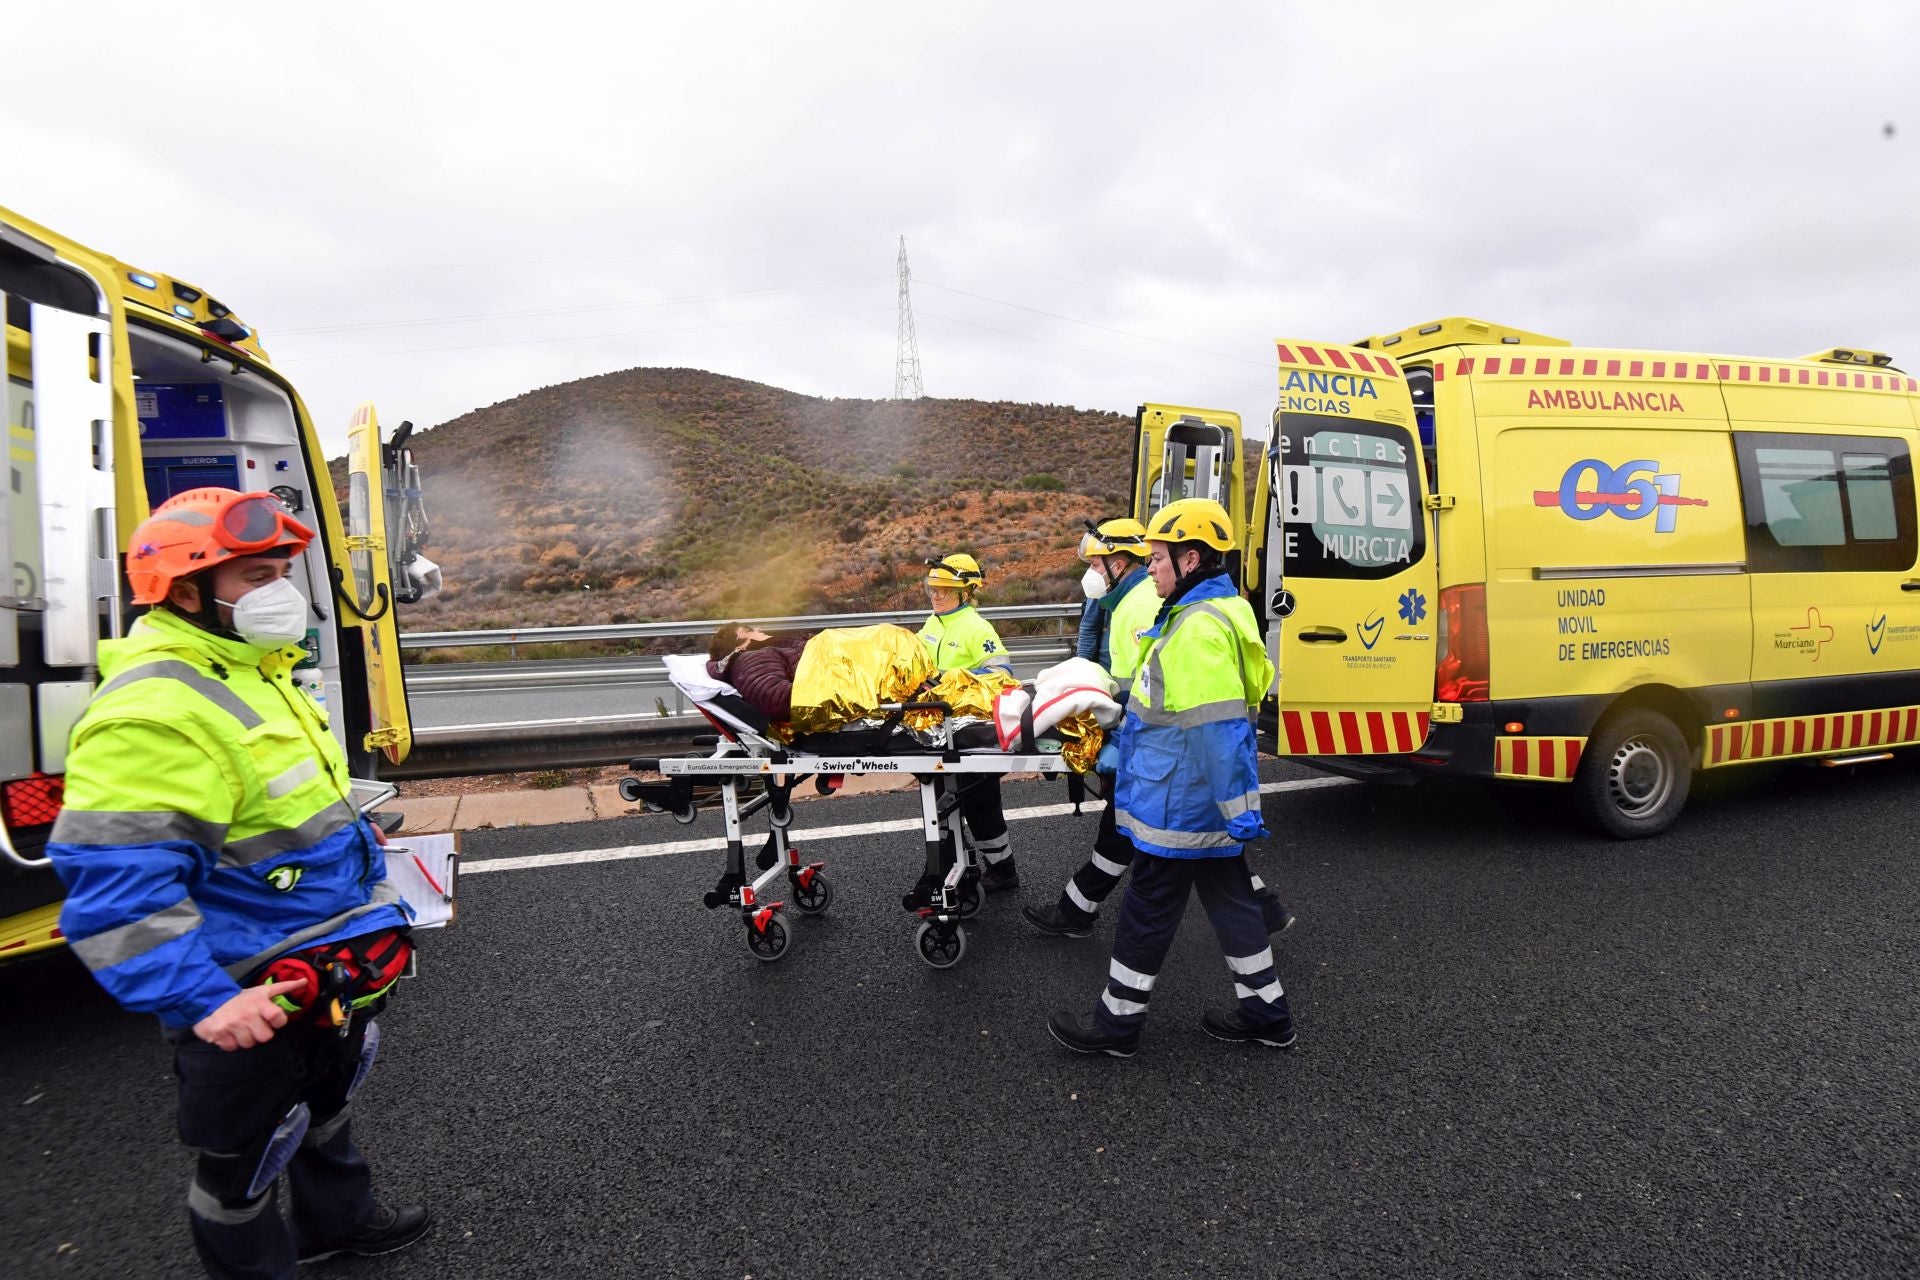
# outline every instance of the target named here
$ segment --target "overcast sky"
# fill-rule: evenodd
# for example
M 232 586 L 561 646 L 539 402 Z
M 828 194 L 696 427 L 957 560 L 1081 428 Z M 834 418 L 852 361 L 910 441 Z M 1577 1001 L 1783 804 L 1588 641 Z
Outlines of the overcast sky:
M 0 203 L 115 256 L 201 284 L 259 330 L 336 451 L 359 400 L 424 427 L 543 385 L 632 366 L 694 366 L 823 396 L 886 397 L 894 386 L 896 242 L 906 236 L 926 392 L 1120 410 L 1151 398 L 1270 415 L 1275 336 L 1347 340 L 1447 315 L 1468 314 L 1587 343 L 1793 356 L 1844 343 L 1888 350 L 1910 371 L 1920 364 L 1920 7 L 1909 3 L 1576 4 L 974 3 L 968 5 L 659 3 L 262 4 L 214 10 L 117 2 L 14 7 L 0 36 Z

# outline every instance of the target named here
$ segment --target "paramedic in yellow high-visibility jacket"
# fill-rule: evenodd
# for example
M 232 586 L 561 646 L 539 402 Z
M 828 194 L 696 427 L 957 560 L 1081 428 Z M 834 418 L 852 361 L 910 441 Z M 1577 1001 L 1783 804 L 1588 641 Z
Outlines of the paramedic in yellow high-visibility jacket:
M 963 670 L 1012 676 L 1012 664 L 996 631 L 972 604 L 975 594 L 985 583 L 985 574 L 974 556 L 964 553 L 954 553 L 928 560 L 924 582 L 933 612 L 917 634 L 932 656 L 937 670 Z M 1017 887 L 1018 879 L 1002 804 L 999 779 L 991 774 L 960 775 L 960 806 L 972 847 L 984 864 L 980 879 L 982 890 L 993 892 Z M 931 871 L 906 897 L 908 910 L 918 910 L 922 899 L 938 891 Z
M 272 495 L 206 487 L 172 497 L 133 533 L 126 562 L 135 603 L 152 606 L 123 639 L 100 644 L 101 683 L 72 736 L 64 803 L 47 849 L 68 891 L 60 921 L 74 952 L 123 1007 L 157 1014 L 175 1050 L 179 1134 L 197 1157 L 188 1202 L 190 1232 L 210 1277 L 292 1277 L 297 1263 L 341 1253 L 380 1254 L 414 1243 L 431 1225 L 424 1207 L 381 1207 L 349 1128 L 350 1099 L 370 1068 L 379 1037 L 373 1019 L 411 956 L 407 908 L 387 880 L 382 837 L 352 804 L 346 760 L 317 705 L 291 681 L 310 606 L 288 575 L 314 535 Z M 290 1183 L 291 1229 L 274 1202 L 280 1174 Z

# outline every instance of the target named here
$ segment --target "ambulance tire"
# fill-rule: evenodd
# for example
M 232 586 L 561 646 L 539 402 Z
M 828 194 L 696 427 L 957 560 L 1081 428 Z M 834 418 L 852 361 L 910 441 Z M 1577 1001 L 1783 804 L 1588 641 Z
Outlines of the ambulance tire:
M 1683 735 L 1670 719 L 1654 710 L 1642 707 L 1627 709 L 1605 719 L 1586 745 L 1573 786 L 1584 817 L 1600 833 L 1622 839 L 1646 838 L 1663 833 L 1677 820 L 1688 799 L 1692 769 L 1691 752 Z

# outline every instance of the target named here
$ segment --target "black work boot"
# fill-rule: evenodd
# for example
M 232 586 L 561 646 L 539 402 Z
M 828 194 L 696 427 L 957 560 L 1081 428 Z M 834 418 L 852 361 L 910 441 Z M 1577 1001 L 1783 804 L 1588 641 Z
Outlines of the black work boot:
M 1291 928 L 1296 922 L 1296 916 L 1276 898 L 1268 902 L 1261 903 L 1267 932 L 1271 935 L 1282 933 Z
M 377 1207 L 369 1219 L 347 1237 L 329 1243 L 300 1246 L 297 1261 L 302 1264 L 324 1260 L 345 1253 L 361 1256 L 376 1256 L 395 1252 L 414 1244 L 430 1230 L 432 1220 L 429 1211 L 422 1205 L 395 1208 Z
M 1132 1057 L 1137 1050 L 1138 1036 L 1124 1038 L 1116 1037 L 1104 1031 L 1089 1019 L 1064 1010 L 1055 1012 L 1049 1019 L 1048 1028 L 1054 1039 L 1064 1047 L 1077 1053 L 1092 1054 L 1101 1053 L 1122 1058 Z
M 980 876 L 980 885 L 985 892 L 990 893 L 1019 887 L 1019 880 L 1014 858 L 1010 855 L 1000 861 L 988 864 L 982 870 Z
M 1093 924 L 1092 920 L 1078 921 L 1068 916 L 1055 904 L 1050 904 L 1042 909 L 1027 905 L 1022 907 L 1022 915 L 1031 925 L 1044 934 L 1059 938 L 1082 939 L 1091 935 Z
M 1207 1010 L 1203 1015 L 1202 1026 L 1208 1035 L 1219 1040 L 1243 1043 L 1254 1043 L 1290 1052 L 1297 1046 L 1298 1038 L 1290 1017 L 1272 1027 L 1262 1029 L 1249 1026 L 1236 1011 Z

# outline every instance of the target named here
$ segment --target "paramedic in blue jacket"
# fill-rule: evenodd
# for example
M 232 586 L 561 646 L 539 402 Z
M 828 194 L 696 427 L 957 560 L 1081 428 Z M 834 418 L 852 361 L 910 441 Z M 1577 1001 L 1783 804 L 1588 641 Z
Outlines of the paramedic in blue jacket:
M 1162 601 L 1155 623 L 1142 635 L 1146 643 L 1117 741 L 1119 757 L 1114 799 L 1116 826 L 1139 851 L 1116 926 L 1108 981 L 1089 1018 L 1061 1010 L 1048 1021 L 1053 1037 L 1071 1051 L 1127 1057 L 1135 1052 L 1152 993 L 1191 893 L 1197 890 L 1221 947 L 1238 1000 L 1235 1009 L 1205 1012 L 1202 1027 L 1214 1038 L 1291 1050 L 1297 1039 L 1244 852 L 1244 842 L 1268 835 L 1262 823 L 1253 714 L 1273 683 L 1274 672 L 1250 609 L 1224 570 L 1224 555 L 1233 547 L 1230 518 L 1218 502 L 1183 498 L 1160 510 L 1148 521 L 1149 569 Z
M 184 492 L 162 505 L 133 533 L 126 563 L 135 603 L 152 606 L 124 638 L 100 644 L 100 684 L 71 738 L 65 800 L 47 851 L 68 891 L 60 921 L 73 951 L 107 992 L 130 1011 L 156 1014 L 174 1050 L 180 1136 L 197 1156 L 186 1217 L 209 1276 L 292 1279 L 297 1264 L 342 1253 L 381 1254 L 412 1244 L 430 1227 L 425 1208 L 380 1206 L 350 1129 L 350 1100 L 371 1064 L 379 1033 L 372 1020 L 411 956 L 407 908 L 386 878 L 382 837 L 353 805 L 345 757 L 317 706 L 291 680 L 309 607 L 288 573 L 313 536 L 274 496 L 212 487 Z M 289 1182 L 292 1229 L 274 1202 L 281 1173 Z

